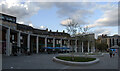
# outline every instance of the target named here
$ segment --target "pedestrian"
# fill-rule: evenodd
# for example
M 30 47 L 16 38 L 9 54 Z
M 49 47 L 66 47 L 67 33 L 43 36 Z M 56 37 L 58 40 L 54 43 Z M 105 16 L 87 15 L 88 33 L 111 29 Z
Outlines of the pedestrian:
M 111 58 L 113 53 L 111 49 L 109 51 L 110 58 Z
M 113 51 L 113 56 L 115 56 L 115 51 Z

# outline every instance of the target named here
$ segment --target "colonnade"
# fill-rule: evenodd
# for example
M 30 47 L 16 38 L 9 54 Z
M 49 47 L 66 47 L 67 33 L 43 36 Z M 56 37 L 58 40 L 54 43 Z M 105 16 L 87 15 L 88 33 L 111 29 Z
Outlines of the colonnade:
M 6 32 L 6 55 L 8 55 L 9 57 L 10 53 L 10 28 L 8 28 Z M 67 46 L 68 47 L 72 46 L 70 45 L 70 41 L 73 40 L 75 41 L 75 46 L 74 44 L 75 48 L 75 52 L 77 52 L 78 44 L 78 39 L 66 39 L 68 43 Z M 17 46 L 20 47 L 21 47 L 21 34 L 24 32 L 18 31 L 17 34 Z M 34 34 L 35 37 L 36 37 L 36 53 L 39 53 L 39 38 L 42 36 Z M 26 33 L 27 35 L 27 50 L 29 53 L 30 49 L 30 39 L 31 41 L 30 36 L 34 35 L 32 34 Z M 60 39 L 60 47 L 63 47 L 62 41 L 63 41 L 65 40 L 61 38 L 51 37 L 53 41 L 53 47 L 55 47 L 55 41 L 56 39 Z M 45 47 L 47 47 L 47 43 L 48 45 L 47 40 L 47 39 L 51 38 L 47 36 L 44 36 L 45 40 L 44 44 L 45 42 Z M 80 52 L 84 52 L 84 42 L 82 42 L 82 49 L 81 47 L 82 51 Z M 90 52 L 90 49 L 89 51 L 90 48 L 90 44 L 88 40 L 88 52 Z

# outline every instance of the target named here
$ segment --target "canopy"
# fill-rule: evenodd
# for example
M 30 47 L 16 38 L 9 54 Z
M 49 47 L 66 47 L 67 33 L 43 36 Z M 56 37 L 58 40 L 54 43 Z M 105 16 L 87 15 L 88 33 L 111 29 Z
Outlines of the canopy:
M 67 47 L 66 47 L 62 47 L 62 49 L 71 49 Z
M 69 49 L 71 48 L 65 47 L 44 47 L 44 49 Z
M 52 47 L 43 47 L 46 49 L 55 49 Z
M 120 49 L 120 47 L 117 45 L 115 45 L 110 48 L 112 49 Z

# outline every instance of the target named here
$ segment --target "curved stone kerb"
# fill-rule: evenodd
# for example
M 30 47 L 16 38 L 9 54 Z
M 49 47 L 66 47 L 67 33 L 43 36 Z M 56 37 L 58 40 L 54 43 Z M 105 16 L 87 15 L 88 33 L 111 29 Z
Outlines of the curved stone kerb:
M 97 60 L 86 62 L 75 62 L 62 60 L 55 57 L 53 57 L 53 61 L 67 65 L 89 65 L 94 64 L 99 62 L 101 60 L 98 58 L 95 59 Z

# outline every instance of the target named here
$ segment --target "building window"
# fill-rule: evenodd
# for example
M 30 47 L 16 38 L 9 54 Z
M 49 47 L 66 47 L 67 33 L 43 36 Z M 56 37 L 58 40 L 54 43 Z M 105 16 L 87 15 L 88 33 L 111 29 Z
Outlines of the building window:
M 57 44 L 59 44 L 59 40 L 57 40 Z
M 3 19 L 5 19 L 3 15 L 2 18 Z
M 117 46 L 118 44 L 118 38 L 117 40 Z
M 111 43 L 111 38 L 110 41 L 110 48 L 112 46 Z
M 50 42 L 49 38 L 48 41 L 49 42 Z
M 61 42 L 62 41 L 59 41 L 59 45 Z
M 14 40 L 14 35 L 12 35 L 12 40 Z
M 51 40 L 51 43 L 53 43 L 53 40 Z
M 114 45 L 114 37 L 112 41 L 113 41 L 113 47 Z
M 22 40 L 23 38 L 21 35 L 20 39 Z

